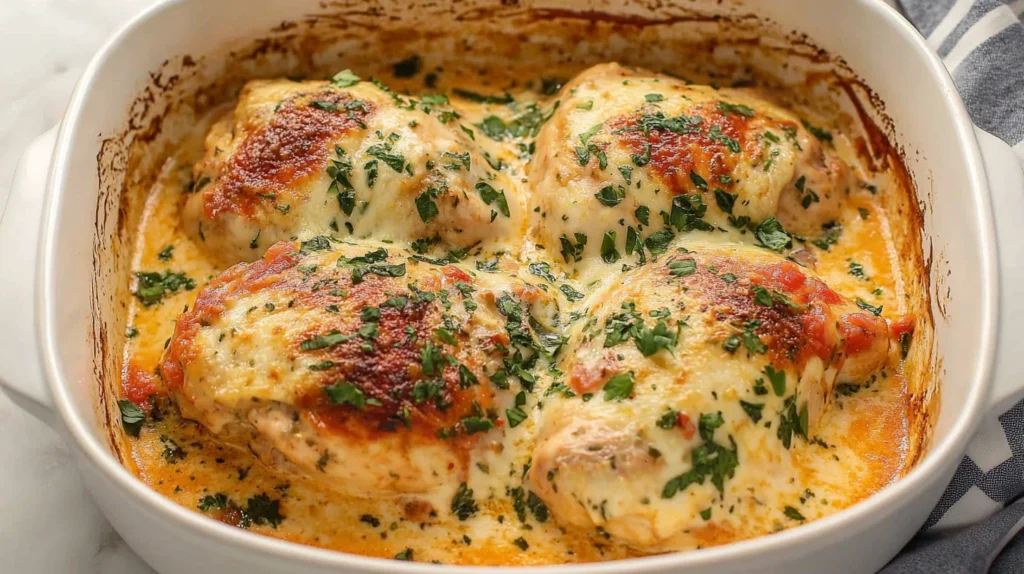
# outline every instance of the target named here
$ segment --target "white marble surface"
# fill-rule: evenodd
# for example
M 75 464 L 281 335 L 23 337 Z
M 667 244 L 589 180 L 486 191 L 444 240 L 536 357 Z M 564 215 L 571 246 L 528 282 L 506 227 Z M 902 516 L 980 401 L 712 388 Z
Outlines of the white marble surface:
M 106 521 L 83 488 L 66 447 L 52 430 L 18 409 L 6 396 L 0 393 L 0 494 L 0 571 L 23 574 L 148 574 L 152 572 L 126 545 Z M 113 31 L 155 0 L 0 0 L 0 53 L 7 54 L 0 64 L 0 207 L 4 204 L 11 178 L 22 150 L 32 139 L 59 121 L 71 92 L 87 61 Z
M 54 432 L 13 405 L 5 395 L 0 394 L 0 517 L 0 572 L 27 574 L 148 574 L 152 572 L 123 542 L 99 512 L 82 485 L 65 446 Z M 6 54 L 0 62 L 0 207 L 5 203 L 10 181 L 22 150 L 32 139 L 59 121 L 74 85 L 91 56 L 114 30 L 154 0 L 0 0 L 0 53 Z

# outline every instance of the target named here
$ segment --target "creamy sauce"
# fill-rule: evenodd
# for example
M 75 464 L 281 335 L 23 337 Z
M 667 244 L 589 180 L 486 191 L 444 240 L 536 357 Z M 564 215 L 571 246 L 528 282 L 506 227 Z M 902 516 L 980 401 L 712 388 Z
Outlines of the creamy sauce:
M 540 522 L 527 511 L 525 524 L 517 516 L 506 490 L 529 462 L 541 398 L 530 395 L 524 408 L 531 416 L 515 429 L 504 428 L 466 478 L 481 509 L 471 520 L 458 521 L 447 512 L 451 491 L 424 506 L 409 500 L 370 500 L 350 498 L 324 490 L 313 480 L 269 468 L 243 449 L 223 445 L 199 424 L 183 419 L 171 402 L 160 398 L 137 439 L 131 440 L 131 457 L 138 475 L 149 486 L 180 505 L 272 537 L 330 549 L 373 556 L 448 563 L 525 565 L 610 560 L 639 554 L 600 531 L 563 530 L 553 518 Z M 793 448 L 795 485 L 778 487 L 799 494 L 800 500 L 786 500 L 810 520 L 846 507 L 874 493 L 903 474 L 908 444 L 908 394 L 896 351 L 881 376 L 858 390 L 836 391 L 834 406 L 823 415 L 815 435 L 830 446 L 826 451 L 803 444 Z M 151 393 L 164 396 L 157 367 L 178 315 L 193 303 L 198 290 L 225 268 L 187 233 L 181 214 L 193 182 L 193 165 L 202 158 L 205 134 L 224 109 L 213 111 L 168 160 L 147 201 L 132 265 L 135 272 L 181 272 L 195 281 L 195 288 L 166 294 L 158 305 L 145 306 L 133 298 L 130 309 L 130 337 L 124 352 L 124 397 L 143 405 Z M 842 202 L 837 238 L 824 248 L 807 247 L 817 259 L 816 274 L 842 296 L 882 307 L 882 316 L 897 322 L 907 310 L 903 282 L 882 200 L 895 184 L 882 174 L 870 174 L 858 159 L 849 139 L 833 127 L 834 147 L 864 187 Z M 586 294 L 613 285 L 617 278 L 600 262 L 582 266 L 564 282 Z M 484 150 L 507 165 L 506 172 L 511 178 L 526 178 L 526 157 L 513 141 L 497 142 L 482 138 Z M 246 523 L 241 511 L 261 495 L 277 503 L 281 520 Z M 468 127 L 493 114 L 513 115 L 502 107 L 473 102 L 453 96 Z M 722 544 L 748 535 L 708 527 L 693 532 L 694 547 Z M 521 106 L 546 99 L 536 89 L 490 77 L 489 86 L 508 86 L 508 92 Z M 455 86 L 492 93 L 475 74 L 461 77 L 449 72 L 441 73 L 436 91 Z M 520 261 L 558 260 L 557 247 L 542 248 L 528 240 L 519 252 L 504 255 Z M 410 80 L 387 79 L 395 91 L 423 92 L 421 77 Z M 800 524 L 779 514 L 763 528 L 768 532 Z M 463 262 L 468 266 L 493 258 L 493 253 L 479 253 Z M 573 308 L 563 305 L 564 315 L 589 303 L 585 300 Z

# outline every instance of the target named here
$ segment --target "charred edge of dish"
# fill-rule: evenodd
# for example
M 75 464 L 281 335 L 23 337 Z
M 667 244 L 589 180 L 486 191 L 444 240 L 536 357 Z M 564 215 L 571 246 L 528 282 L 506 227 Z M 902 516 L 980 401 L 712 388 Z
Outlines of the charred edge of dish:
M 166 98 L 182 87 L 185 70 L 191 75 L 197 73 L 199 62 L 189 54 L 177 58 L 165 60 L 157 71 L 149 73 L 149 82 L 132 101 L 122 131 L 102 138 L 96 155 L 98 195 L 94 217 L 92 260 L 93 269 L 105 270 L 103 273 L 94 273 L 90 285 L 90 309 L 92 322 L 88 337 L 93 353 L 92 371 L 97 391 L 96 410 L 105 423 L 108 444 L 120 461 L 126 461 L 122 439 L 109 393 L 117 393 L 124 376 L 112 350 L 114 341 L 123 341 L 124 326 L 127 308 L 124 297 L 118 297 L 119 289 L 111 290 L 104 301 L 103 293 L 112 273 L 126 272 L 124 246 L 129 245 L 133 229 L 129 229 L 131 202 L 128 191 L 128 175 L 132 170 L 132 148 L 154 142 L 163 131 L 163 122 L 180 106 L 181 98 Z M 103 310 L 115 310 L 113 323 Z M 123 276 L 117 284 L 128 285 Z
M 103 139 L 96 157 L 99 192 L 94 218 L 96 233 L 93 240 L 92 261 L 93 269 L 102 269 L 104 238 L 109 235 L 110 215 L 116 208 L 115 233 L 119 235 L 129 232 L 124 222 L 127 207 L 118 186 L 112 182 L 118 181 L 118 175 L 122 181 L 127 163 L 127 153 L 118 137 Z M 108 443 L 120 462 L 125 460 L 119 432 L 108 399 L 110 381 L 121 379 L 110 372 L 112 353 L 109 336 L 109 327 L 103 319 L 104 302 L 101 298 L 101 283 L 103 279 L 99 274 L 93 273 L 90 287 L 90 310 L 92 321 L 89 339 L 93 350 L 93 361 L 92 370 L 97 392 L 97 402 L 95 406 L 104 424 Z M 109 302 L 114 303 L 112 295 Z

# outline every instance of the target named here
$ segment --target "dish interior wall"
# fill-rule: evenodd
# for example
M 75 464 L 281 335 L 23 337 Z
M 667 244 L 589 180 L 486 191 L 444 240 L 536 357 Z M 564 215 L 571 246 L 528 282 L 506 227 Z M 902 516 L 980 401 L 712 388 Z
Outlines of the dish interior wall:
M 931 123 L 910 98 L 897 97 L 899 83 L 881 62 L 860 52 L 848 64 L 773 21 L 807 30 L 837 53 L 855 54 L 844 33 L 834 36 L 807 2 L 789 1 L 753 6 L 696 2 L 672 9 L 628 1 L 612 7 L 585 2 L 557 3 L 557 8 L 536 3 L 471 2 L 454 7 L 448 1 L 397 10 L 397 3 L 310 3 L 300 10 L 292 3 L 263 0 L 240 17 L 227 3 L 180 2 L 161 8 L 164 13 L 134 29 L 101 65 L 74 120 L 75 145 L 67 151 L 67 167 L 60 215 L 61 248 L 55 265 L 71 281 L 90 276 L 92 287 L 56 300 L 57 316 L 71 329 L 88 328 L 88 337 L 62 337 L 58 345 L 77 403 L 91 422 L 96 436 L 124 461 L 127 449 L 115 429 L 130 283 L 130 257 L 143 202 L 166 156 L 202 113 L 234 96 L 244 81 L 256 77 L 295 76 L 322 77 L 348 66 L 369 73 L 416 53 L 428 62 L 457 61 L 464 67 L 505 66 L 576 68 L 610 60 L 683 74 L 697 73 L 719 78 L 722 84 L 753 81 L 763 85 L 809 86 L 804 104 L 848 124 L 860 136 L 860 155 L 899 184 L 885 202 L 891 221 L 902 222 L 893 229 L 907 283 L 902 295 L 907 311 L 921 318 L 907 361 L 908 380 L 914 381 L 911 461 L 922 458 L 934 428 L 939 438 L 951 428 L 959 411 L 948 407 L 940 418 L 939 379 L 952 380 L 941 401 L 963 404 L 978 366 L 969 360 L 957 361 L 946 376 L 939 358 L 970 347 L 981 331 L 977 313 L 956 309 L 981 289 L 977 267 L 979 235 L 961 215 L 976 209 L 969 194 L 955 192 L 970 185 L 964 162 L 954 145 L 941 145 L 937 131 L 948 130 L 941 94 L 922 94 L 921 109 L 933 111 Z M 928 85 L 928 70 L 911 67 L 898 72 Z M 956 228 L 955 242 L 935 232 L 938 228 Z M 898 40 L 882 34 L 880 40 L 902 50 Z M 930 321 L 934 311 L 937 337 L 933 339 Z M 937 197 L 936 180 L 946 192 Z

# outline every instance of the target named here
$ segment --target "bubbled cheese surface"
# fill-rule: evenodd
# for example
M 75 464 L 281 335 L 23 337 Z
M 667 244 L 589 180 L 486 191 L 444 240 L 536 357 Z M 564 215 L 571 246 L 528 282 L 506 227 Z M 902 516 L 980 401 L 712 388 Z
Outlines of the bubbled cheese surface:
M 605 560 L 724 544 L 789 528 L 845 508 L 894 480 L 905 470 L 908 398 L 901 374 L 902 284 L 874 175 L 860 164 L 843 132 L 818 125 L 757 88 L 716 88 L 610 62 L 579 71 L 558 90 L 545 90 L 536 82 L 509 82 L 505 87 L 369 81 L 348 70 L 324 81 L 260 80 L 247 83 L 230 107 L 209 116 L 168 163 L 149 199 L 140 231 L 123 395 L 146 415 L 132 440 L 132 463 L 140 478 L 171 499 L 221 521 L 287 540 L 371 556 L 465 564 L 542 564 Z

